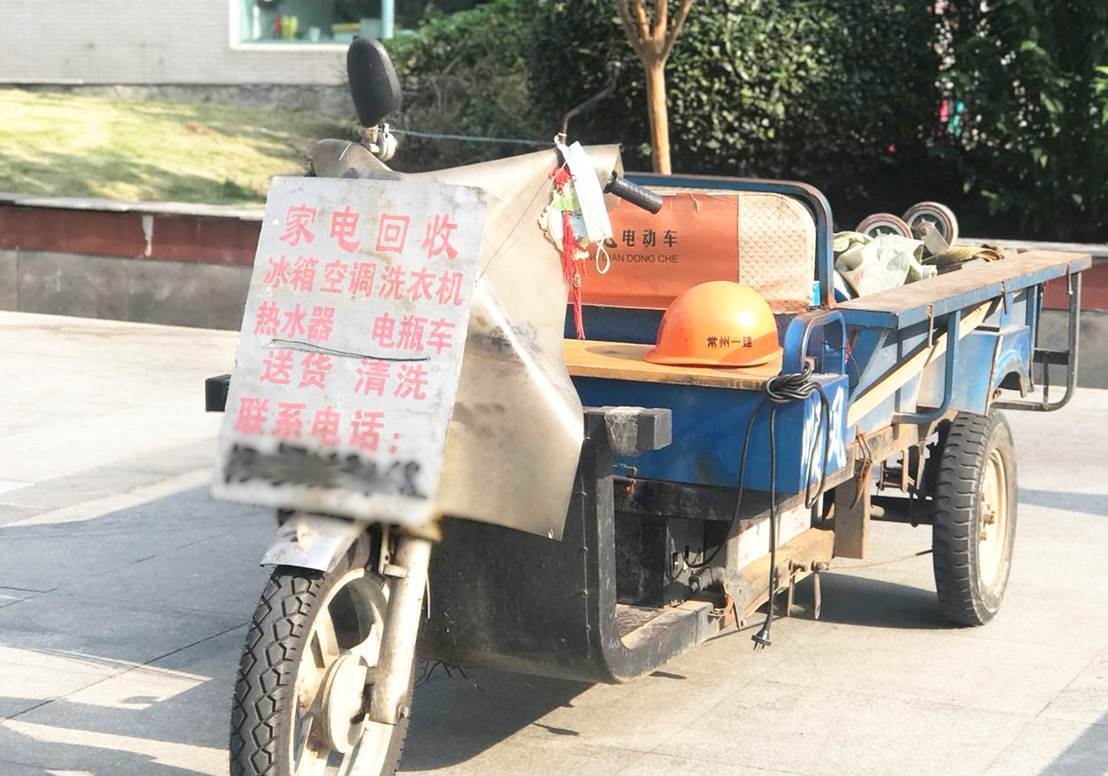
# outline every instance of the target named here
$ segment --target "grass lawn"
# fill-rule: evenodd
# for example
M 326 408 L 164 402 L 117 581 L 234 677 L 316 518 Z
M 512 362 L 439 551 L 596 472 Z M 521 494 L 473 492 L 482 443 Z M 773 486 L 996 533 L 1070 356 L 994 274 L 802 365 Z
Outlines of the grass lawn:
M 139 101 L 0 88 L 0 190 L 52 196 L 84 196 L 137 201 L 171 201 L 242 205 L 263 203 L 271 175 L 303 173 L 307 152 L 315 141 L 327 137 L 347 137 L 350 125 L 339 118 L 279 109 L 262 110 L 201 103 Z

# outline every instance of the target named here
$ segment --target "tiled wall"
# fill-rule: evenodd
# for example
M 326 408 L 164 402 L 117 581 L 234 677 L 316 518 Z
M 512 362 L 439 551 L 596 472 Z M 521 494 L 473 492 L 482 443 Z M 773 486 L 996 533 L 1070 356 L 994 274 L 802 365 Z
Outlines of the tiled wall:
M 4 0 L 0 7 L 0 83 L 18 81 L 80 80 L 89 83 L 179 83 L 212 84 L 260 83 L 275 84 L 333 84 L 345 81 L 345 52 L 340 47 L 294 46 L 272 50 L 230 46 L 230 0 L 114 0 L 105 3 L 86 0 Z
M 131 258 L 20 250 L 0 250 L 0 309 L 222 329 L 239 329 L 251 270 L 249 265 L 221 265 L 190 262 L 136 260 Z
M 80 209 L 0 204 L 0 309 L 214 328 L 239 328 L 260 225 L 260 215 L 245 213 L 223 216 L 170 212 L 115 211 L 91 209 L 87 203 Z

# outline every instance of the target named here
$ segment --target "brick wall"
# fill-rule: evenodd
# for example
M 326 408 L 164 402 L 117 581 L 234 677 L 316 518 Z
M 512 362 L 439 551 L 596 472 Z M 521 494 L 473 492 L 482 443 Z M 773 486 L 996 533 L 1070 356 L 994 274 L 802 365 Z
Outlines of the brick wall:
M 224 84 L 276 83 L 331 84 L 344 81 L 345 46 L 234 47 L 230 45 L 232 0 L 3 0 L 0 8 L 0 82 L 79 80 L 89 83 L 169 83 Z

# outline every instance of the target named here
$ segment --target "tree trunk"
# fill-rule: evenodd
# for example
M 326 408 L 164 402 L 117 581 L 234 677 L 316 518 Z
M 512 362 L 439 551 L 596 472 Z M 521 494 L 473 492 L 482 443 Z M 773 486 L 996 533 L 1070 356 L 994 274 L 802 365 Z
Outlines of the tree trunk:
M 665 74 L 665 60 L 652 63 L 645 67 L 649 118 L 653 151 L 653 168 L 656 173 L 671 174 L 671 168 Z

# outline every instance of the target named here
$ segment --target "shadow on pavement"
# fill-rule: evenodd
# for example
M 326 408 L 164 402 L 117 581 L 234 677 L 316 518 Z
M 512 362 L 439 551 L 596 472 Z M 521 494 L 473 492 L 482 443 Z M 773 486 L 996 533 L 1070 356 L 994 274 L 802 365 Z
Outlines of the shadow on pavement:
M 1108 499 L 1102 494 L 1081 493 L 1020 488 L 1019 497 L 1021 503 L 1063 510 L 1103 516 L 1108 516 Z
M 940 613 L 934 591 L 900 583 L 842 573 L 826 572 L 822 574 L 822 607 L 821 620 L 826 622 L 862 626 L 911 629 L 949 629 L 953 626 Z M 809 579 L 798 585 L 797 601 L 807 606 L 811 601 L 813 583 Z
M 574 698 L 589 688 L 590 684 L 479 669 L 467 669 L 468 681 L 455 672 L 453 678 L 440 674 L 416 689 L 413 703 L 412 722 L 401 770 L 431 770 L 448 767 L 470 759 L 502 740 L 531 725 L 541 728 L 547 733 L 564 736 L 577 736 L 578 732 L 541 724 L 536 721 L 558 707 L 572 707 Z
M 1075 774 L 1091 774 L 1108 772 L 1108 712 L 1090 726 L 1050 763 L 1048 768 L 1043 772 L 1045 776 L 1071 776 Z

